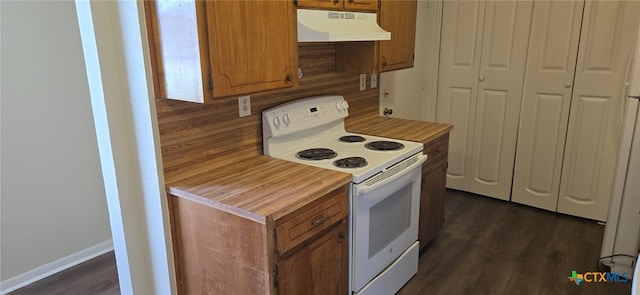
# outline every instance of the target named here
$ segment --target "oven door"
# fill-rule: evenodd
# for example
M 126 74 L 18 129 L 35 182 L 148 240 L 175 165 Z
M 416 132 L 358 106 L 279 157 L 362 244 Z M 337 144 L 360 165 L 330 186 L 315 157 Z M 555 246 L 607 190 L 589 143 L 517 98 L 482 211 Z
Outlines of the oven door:
M 421 154 L 411 157 L 413 162 L 399 171 L 391 169 L 382 173 L 393 174 L 374 183 L 366 181 L 353 185 L 352 244 L 352 291 L 358 291 L 402 254 L 409 246 L 417 240 L 418 232 L 418 222 L 421 176 L 421 167 L 428 156 Z

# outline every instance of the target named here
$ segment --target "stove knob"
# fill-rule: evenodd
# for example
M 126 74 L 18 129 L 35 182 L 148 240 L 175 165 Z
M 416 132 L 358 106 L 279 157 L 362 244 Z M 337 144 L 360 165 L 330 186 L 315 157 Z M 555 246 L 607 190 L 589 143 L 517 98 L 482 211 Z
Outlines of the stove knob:
M 345 110 L 347 110 L 349 107 L 349 105 L 347 101 L 345 101 L 347 100 L 343 101 L 343 105 Z
M 290 123 L 290 116 L 287 114 L 286 113 L 283 117 L 283 119 L 282 119 L 285 126 L 288 126 Z
M 336 109 L 340 112 L 342 111 L 343 107 L 342 103 L 341 102 L 337 102 L 336 105 Z
M 280 126 L 280 119 L 277 117 L 276 116 L 273 120 L 273 124 L 276 128 L 277 130 Z

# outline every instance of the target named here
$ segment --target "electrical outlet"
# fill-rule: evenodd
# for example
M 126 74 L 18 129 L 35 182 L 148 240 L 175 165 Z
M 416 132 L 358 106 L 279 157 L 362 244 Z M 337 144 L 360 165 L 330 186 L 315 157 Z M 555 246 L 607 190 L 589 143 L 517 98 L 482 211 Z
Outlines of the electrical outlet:
M 251 109 L 250 96 L 241 96 L 239 97 L 238 97 L 239 117 L 243 117 L 251 115 Z
M 373 88 L 376 88 L 377 86 L 377 77 L 378 75 L 374 73 L 374 74 L 371 75 L 371 79 L 370 82 L 371 86 L 369 87 Z
M 360 91 L 366 90 L 366 74 L 360 74 Z

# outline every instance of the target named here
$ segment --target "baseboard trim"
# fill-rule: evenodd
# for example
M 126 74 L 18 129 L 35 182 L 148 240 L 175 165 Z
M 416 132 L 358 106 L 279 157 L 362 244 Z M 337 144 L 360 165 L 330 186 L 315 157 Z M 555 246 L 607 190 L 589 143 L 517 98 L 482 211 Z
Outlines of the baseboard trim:
M 54 274 L 84 262 L 113 250 L 113 240 L 108 240 L 101 243 L 72 254 L 19 275 L 1 282 L 0 283 L 0 294 L 4 295 L 8 293 L 23 287 Z

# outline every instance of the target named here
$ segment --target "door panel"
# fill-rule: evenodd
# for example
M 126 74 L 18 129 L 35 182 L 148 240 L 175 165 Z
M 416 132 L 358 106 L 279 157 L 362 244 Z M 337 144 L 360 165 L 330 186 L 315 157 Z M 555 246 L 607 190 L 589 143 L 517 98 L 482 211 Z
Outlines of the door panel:
M 470 164 L 469 157 L 473 136 L 472 132 L 474 128 L 476 102 L 477 80 L 480 62 L 480 53 L 485 6 L 484 1 L 444 1 L 443 8 L 439 73 L 436 121 L 441 122 L 451 123 L 455 126 L 451 133 L 451 142 L 449 152 L 449 169 L 447 175 L 447 187 L 463 190 L 469 190 L 469 176 Z
M 534 5 L 522 105 L 512 192 L 512 201 L 552 211 L 556 211 L 560 182 L 560 178 L 573 81 L 584 1 L 536 1 Z
M 637 26 L 640 18 L 640 1 L 588 1 L 585 5 L 582 35 L 580 42 L 572 100 L 557 210 L 559 212 L 603 221 L 606 219 L 620 135 L 623 105 L 624 81 L 628 68 Z
M 595 198 L 591 193 L 597 189 L 598 182 L 596 178 L 599 167 L 602 162 L 602 152 L 605 141 L 605 120 L 608 109 L 614 100 L 610 97 L 579 97 L 578 107 L 573 110 L 572 116 L 575 116 L 576 128 L 572 134 L 570 141 L 574 142 L 591 143 L 574 147 L 570 156 L 567 162 L 571 163 L 574 168 L 565 180 L 567 187 L 567 191 L 565 191 L 566 198 L 573 202 L 584 205 L 588 204 L 590 205 L 594 204 Z
M 552 192 L 554 171 L 554 161 L 543 161 L 547 157 L 546 153 L 549 147 L 556 147 L 561 146 L 557 139 L 560 133 L 566 133 L 558 127 L 566 124 L 566 118 L 562 118 L 563 102 L 563 95 L 549 95 L 539 94 L 535 102 L 533 113 L 536 119 L 533 123 L 536 127 L 532 143 L 532 148 L 533 152 L 529 163 L 531 166 L 530 185 L 527 190 L 538 194 Z M 555 210 L 555 200 L 552 208 Z
M 470 136 L 469 125 L 468 119 L 473 117 L 472 106 L 473 98 L 473 89 L 469 88 L 451 88 L 447 94 L 448 96 L 449 107 L 446 114 L 450 121 L 458 123 L 455 128 L 458 132 L 454 133 L 452 132 L 450 136 L 452 142 L 456 142 L 461 145 L 452 149 L 450 144 L 449 153 L 449 165 L 447 174 L 448 182 L 454 184 L 467 182 L 465 178 L 467 175 L 467 164 L 464 160 L 469 151 L 467 150 L 468 142 L 467 137 Z
M 478 121 L 476 122 L 477 130 L 481 130 L 482 137 L 479 140 L 479 146 L 473 149 L 478 150 L 477 164 L 474 171 L 475 181 L 487 185 L 497 185 L 499 181 L 501 149 L 499 143 L 503 141 L 503 132 L 499 132 L 505 128 L 505 115 L 508 93 L 505 91 L 486 91 L 480 94 L 477 115 Z
M 512 178 L 523 82 L 533 1 L 488 1 L 486 5 L 481 62 L 479 74 L 478 96 L 472 148 L 470 192 L 506 200 L 510 199 Z

